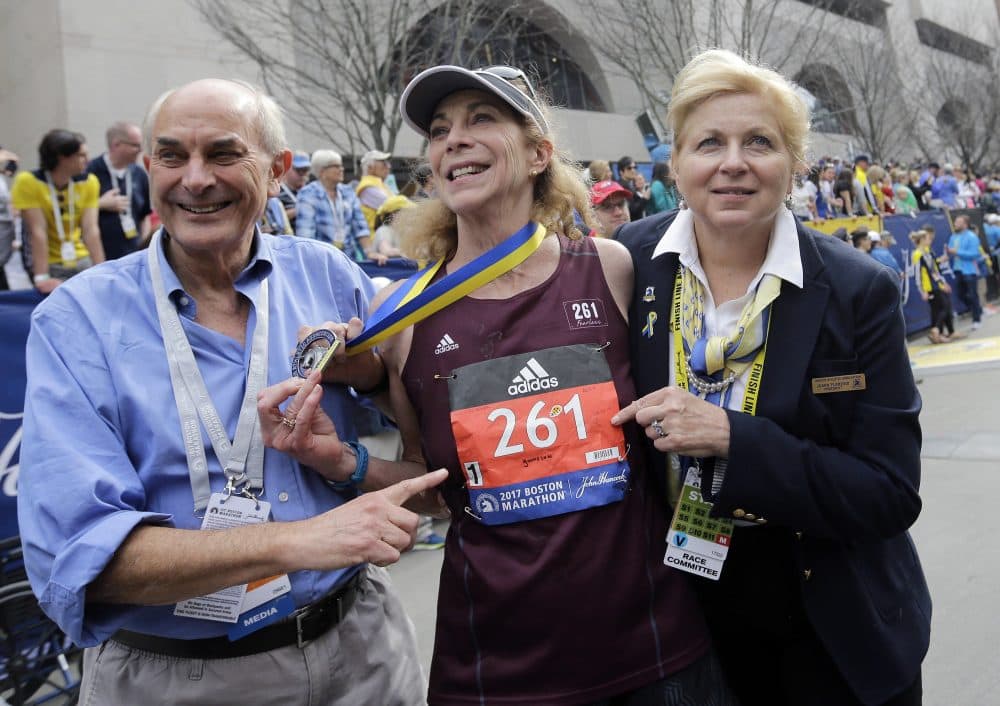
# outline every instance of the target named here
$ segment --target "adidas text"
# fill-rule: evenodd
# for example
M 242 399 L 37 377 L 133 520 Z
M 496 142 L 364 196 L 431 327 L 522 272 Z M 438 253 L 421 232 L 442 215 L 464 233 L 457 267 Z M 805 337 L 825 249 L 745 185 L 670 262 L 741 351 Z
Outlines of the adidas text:
M 559 386 L 559 382 L 557 377 L 547 377 L 549 378 L 534 379 L 511 384 L 508 388 L 508 394 L 512 396 L 518 394 L 522 394 L 555 388 Z

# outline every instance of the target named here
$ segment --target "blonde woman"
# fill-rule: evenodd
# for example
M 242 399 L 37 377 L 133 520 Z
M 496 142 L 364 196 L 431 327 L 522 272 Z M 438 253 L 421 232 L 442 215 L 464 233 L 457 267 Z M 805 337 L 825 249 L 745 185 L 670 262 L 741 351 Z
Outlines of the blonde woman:
M 810 113 L 790 82 L 775 72 L 719 49 L 696 56 L 676 77 L 667 118 L 675 137 L 671 166 L 688 209 L 623 226 L 620 240 L 631 243 L 636 272 L 631 318 L 633 326 L 632 361 L 639 397 L 615 418 L 621 422 L 632 419 L 644 426 L 654 468 L 667 469 L 679 508 L 671 538 L 698 528 L 692 518 L 716 521 L 726 551 L 688 550 L 720 569 L 718 580 L 696 579 L 723 669 L 741 704 L 919 705 L 920 669 L 930 639 L 930 597 L 908 530 L 920 512 L 920 399 L 911 374 L 895 276 L 872 258 L 799 225 L 783 203 L 804 166 Z

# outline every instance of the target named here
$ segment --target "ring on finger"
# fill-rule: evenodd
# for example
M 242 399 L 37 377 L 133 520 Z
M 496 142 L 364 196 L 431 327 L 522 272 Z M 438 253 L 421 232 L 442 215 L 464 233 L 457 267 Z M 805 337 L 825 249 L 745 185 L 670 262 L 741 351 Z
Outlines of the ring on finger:
M 662 420 L 655 420 L 649 425 L 654 431 L 659 439 L 668 436 L 668 432 L 665 431 L 662 426 Z
M 296 424 L 296 420 L 294 417 L 290 417 L 286 415 L 281 418 L 281 424 L 289 429 L 289 431 L 294 431 Z

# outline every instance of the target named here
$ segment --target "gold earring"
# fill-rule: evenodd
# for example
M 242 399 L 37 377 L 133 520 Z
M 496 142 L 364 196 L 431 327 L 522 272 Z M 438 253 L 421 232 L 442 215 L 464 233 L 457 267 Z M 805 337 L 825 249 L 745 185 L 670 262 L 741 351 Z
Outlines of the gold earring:
M 532 170 L 528 173 L 531 178 L 535 178 L 537 176 L 537 172 L 536 170 Z

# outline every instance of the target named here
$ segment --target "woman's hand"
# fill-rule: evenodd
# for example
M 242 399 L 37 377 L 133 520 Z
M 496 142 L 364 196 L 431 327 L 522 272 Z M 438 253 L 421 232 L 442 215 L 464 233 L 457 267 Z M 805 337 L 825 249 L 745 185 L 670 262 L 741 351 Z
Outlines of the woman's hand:
M 258 409 L 263 442 L 267 446 L 289 454 L 302 464 L 312 468 L 331 481 L 344 481 L 349 479 L 356 467 L 356 460 L 353 453 L 346 452 L 332 421 L 320 406 L 323 391 L 319 371 L 313 371 L 307 379 L 293 378 L 269 387 L 258 394 Z M 282 412 L 281 405 L 290 397 L 292 398 Z
M 686 456 L 727 458 L 729 452 L 730 430 L 729 421 L 725 410 L 677 387 L 664 387 L 641 398 L 620 410 L 611 420 L 613 424 L 620 426 L 631 420 L 644 427 L 646 436 L 654 440 L 654 445 L 660 452 L 675 452 Z
M 352 356 L 348 356 L 344 345 L 333 354 L 333 359 L 323 372 L 322 382 L 349 385 L 360 391 L 365 391 L 380 387 L 385 380 L 386 370 L 381 358 L 374 349 Z M 309 334 L 318 329 L 328 329 L 344 342 L 349 341 L 361 334 L 364 328 L 362 321 L 356 317 L 352 317 L 348 323 L 325 322 L 317 327 L 302 326 L 298 331 L 298 341 L 305 339 Z

